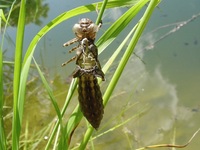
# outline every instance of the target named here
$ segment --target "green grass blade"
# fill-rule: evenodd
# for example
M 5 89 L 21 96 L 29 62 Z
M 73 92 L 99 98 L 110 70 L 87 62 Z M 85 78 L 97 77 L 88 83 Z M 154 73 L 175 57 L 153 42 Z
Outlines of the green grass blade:
M 1 48 L 3 51 L 4 38 L 7 27 L 9 24 L 8 20 L 10 19 L 10 16 L 13 9 L 14 5 L 16 1 L 17 0 L 14 0 L 12 3 L 11 8 L 10 6 L 10 11 L 9 11 L 7 19 L 6 19 L 2 9 L 0 9 L 0 16 L 1 18 L 5 23 L 3 34 L 1 44 Z M 0 24 L 1 26 L 1 22 L 0 20 Z
M 3 96 L 4 98 L 3 82 L 3 52 L 1 46 L 0 49 L 0 134 L 1 132 L 0 137 L 0 149 L 5 150 L 6 150 L 6 140 L 4 127 L 3 114 L 3 109 L 4 101 Z M 0 31 L 1 29 L 1 15 L 0 17 Z
M 66 110 L 69 105 L 69 103 L 72 97 L 74 92 L 75 92 L 77 85 L 77 81 L 74 79 L 73 79 L 70 85 L 68 92 L 68 94 L 65 101 L 64 105 L 62 109 L 61 114 L 63 116 Z M 46 145 L 45 150 L 48 150 L 50 146 L 57 131 L 59 124 L 59 122 L 56 122 L 55 126 L 50 136 L 47 144 Z M 67 122 L 71 122 L 73 121 L 69 121 Z M 78 109 L 77 107 L 75 110 Z M 77 126 L 77 123 L 73 123 L 76 124 Z M 73 124 L 72 126 L 74 126 Z
M 4 92 L 3 87 L 3 53 L 1 47 L 0 48 L 0 134 L 1 132 L 0 137 L 0 149 L 2 150 L 6 150 L 6 140 L 4 127 L 3 114 L 3 104 L 4 106 L 3 95 Z M 1 27 L 0 29 L 1 31 Z
M 53 92 L 48 84 L 48 83 L 45 78 L 40 69 L 36 61 L 34 60 L 36 59 L 33 59 L 35 64 L 40 76 L 43 83 L 47 91 L 51 101 L 57 114 L 58 118 L 58 122 L 60 126 L 61 132 L 61 136 L 60 140 L 61 138 L 60 142 L 61 140 L 60 144 L 61 142 L 61 147 L 66 147 L 68 146 L 65 138 L 65 131 L 62 124 L 62 115 L 60 111 L 59 107 L 53 94 Z
M 39 74 L 44 86 L 45 86 L 45 87 L 47 91 L 51 101 L 57 114 L 59 121 L 60 125 L 62 125 L 62 116 L 58 105 L 56 101 L 56 99 L 53 94 L 53 92 L 48 84 L 48 83 L 45 78 L 37 63 L 33 57 L 33 59 Z
M 12 149 L 15 150 L 19 148 L 19 139 L 21 128 L 22 116 L 24 100 L 19 99 L 19 94 L 20 78 L 22 59 L 23 41 L 24 36 L 25 18 L 25 5 L 26 1 L 24 0 L 21 1 L 20 10 L 18 24 L 16 40 L 15 60 L 14 76 L 13 89 L 14 93 L 13 112 L 13 117 L 12 136 Z
M 98 16 L 96 22 L 97 26 L 101 21 L 102 17 L 106 7 L 108 0 L 104 0 L 102 5 Z
M 7 21 L 5 17 L 2 9 L 0 9 L 0 27 L 1 25 L 1 23 L 2 19 L 6 24 Z M 1 27 L 0 28 L 1 30 Z
M 0 149 L 5 150 L 6 148 L 6 140 L 4 127 L 3 114 L 3 103 L 4 105 L 3 96 L 4 95 L 3 88 L 3 57 L 2 44 L 0 47 L 0 134 L 1 132 L 0 139 Z M 1 22 L 3 18 L 3 12 L 1 8 L 0 11 L 0 32 L 1 30 Z

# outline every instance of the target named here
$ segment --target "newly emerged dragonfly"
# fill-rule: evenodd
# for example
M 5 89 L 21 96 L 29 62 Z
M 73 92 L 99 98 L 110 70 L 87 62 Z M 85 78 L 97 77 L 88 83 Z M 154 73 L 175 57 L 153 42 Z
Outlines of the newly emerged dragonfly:
M 100 27 L 100 25 L 95 25 L 90 19 L 84 18 L 82 19 L 81 19 L 79 23 L 74 25 L 73 30 L 75 32 L 76 38 L 73 39 L 63 44 L 63 46 L 67 46 L 72 44 L 76 42 L 79 42 L 78 46 L 75 47 L 68 52 L 71 52 L 75 50 L 76 50 L 76 56 L 75 56 L 68 61 L 62 64 L 62 66 L 63 66 L 74 60 L 76 60 L 76 64 L 77 66 L 73 74 L 73 78 L 78 78 L 78 91 L 79 95 L 78 97 L 81 110 L 83 114 L 93 127 L 96 129 L 98 128 L 103 117 L 104 110 L 103 109 L 103 103 L 102 96 L 99 85 L 98 84 L 97 77 L 99 77 L 104 81 L 105 79 L 98 58 L 98 49 L 94 43 L 95 38 L 96 34 Z

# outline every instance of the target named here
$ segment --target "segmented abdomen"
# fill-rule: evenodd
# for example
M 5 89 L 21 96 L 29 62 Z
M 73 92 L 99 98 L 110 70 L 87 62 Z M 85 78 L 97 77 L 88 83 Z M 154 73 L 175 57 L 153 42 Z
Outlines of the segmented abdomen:
M 85 73 L 80 76 L 79 77 L 79 85 L 78 89 L 79 97 L 78 96 L 80 107 L 82 112 L 86 118 L 95 129 L 99 129 L 98 128 L 103 117 L 104 110 L 103 109 L 103 103 L 102 96 L 98 82 L 96 76 L 91 73 Z

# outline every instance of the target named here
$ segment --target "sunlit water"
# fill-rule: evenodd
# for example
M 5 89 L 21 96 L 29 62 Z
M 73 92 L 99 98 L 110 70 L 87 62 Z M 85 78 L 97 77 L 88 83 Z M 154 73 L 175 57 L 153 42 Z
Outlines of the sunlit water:
M 200 45 L 200 15 L 195 20 L 186 22 L 194 16 L 200 13 L 200 0 L 185 1 L 181 0 L 168 0 L 162 1 L 160 6 L 156 9 L 148 25 L 135 50 L 136 55 L 132 56 L 113 94 L 111 99 L 105 109 L 104 117 L 99 130 L 95 135 L 123 122 L 132 116 L 137 115 L 132 120 L 117 129 L 102 136 L 95 140 L 95 149 L 133 149 L 148 145 L 174 142 L 178 144 L 185 144 L 196 130 L 200 127 L 200 117 L 199 113 L 200 109 Z M 71 58 L 74 54 L 68 54 L 68 48 L 63 48 L 62 44 L 74 37 L 71 28 L 80 18 L 79 16 L 62 23 L 45 36 L 40 42 L 35 53 L 36 60 L 44 66 L 52 79 L 56 96 L 61 107 L 63 104 L 67 93 L 65 90 L 68 86 L 68 77 L 72 72 L 75 66 L 73 62 L 64 68 L 60 67 L 62 63 Z M 27 100 L 25 111 L 25 117 L 28 117 L 31 123 L 30 127 L 37 129 L 48 123 L 55 115 L 52 105 L 47 96 L 35 96 L 31 99 Z M 52 0 L 48 1 L 49 9 L 48 18 L 43 18 L 41 26 L 30 24 L 26 26 L 25 38 L 25 47 L 26 49 L 35 34 L 47 23 L 61 13 L 82 4 L 73 3 L 69 5 L 68 1 L 56 2 Z M 103 20 L 104 24 L 97 36 L 101 36 L 106 28 L 126 9 L 121 10 L 117 9 L 113 9 L 106 12 Z M 108 59 L 111 53 L 116 49 L 109 48 L 99 57 L 102 64 Z M 190 150 L 194 150 L 200 147 L 198 140 L 200 136 L 198 135 L 186 149 Z M 102 92 L 106 88 L 115 69 L 114 65 L 111 71 L 106 74 L 107 79 L 102 85 Z M 8 48 L 7 55 L 12 58 L 14 44 L 9 44 L 8 38 L 4 49 Z M 8 28 L 7 34 L 14 42 L 15 32 L 15 28 Z M 95 20 L 97 13 L 91 13 L 81 17 L 87 17 Z M 75 94 L 71 107 L 72 110 L 78 102 Z M 112 47 L 117 47 L 120 42 L 124 37 L 119 37 Z M 179 29 L 175 28 L 185 22 L 188 23 Z M 78 137 L 72 143 L 80 142 Z M 130 28 L 134 24 L 137 20 L 130 25 Z M 79 126 L 84 127 L 84 122 Z M 56 75 L 62 78 L 56 79 Z M 27 94 L 31 97 L 31 91 Z M 175 32 L 169 32 L 175 29 Z M 69 114 L 72 111 L 68 110 Z M 76 129 L 82 131 L 82 129 Z M 112 15 L 113 13 L 117 16 Z

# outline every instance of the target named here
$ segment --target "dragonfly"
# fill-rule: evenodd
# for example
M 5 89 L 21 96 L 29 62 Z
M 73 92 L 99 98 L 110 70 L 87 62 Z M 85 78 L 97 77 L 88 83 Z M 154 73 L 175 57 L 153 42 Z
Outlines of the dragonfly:
M 74 25 L 73 30 L 76 36 L 77 37 L 63 44 L 63 46 L 67 46 L 72 44 L 76 42 L 78 42 L 78 46 L 72 48 L 69 52 L 76 50 L 76 55 L 66 62 L 61 65 L 64 66 L 74 60 L 76 60 L 76 64 L 77 66 L 75 70 L 72 75 L 73 75 L 73 78 L 78 78 L 78 92 L 79 96 L 78 97 L 80 108 L 83 114 L 90 124 L 97 130 L 103 117 L 104 110 L 103 105 L 103 101 L 101 91 L 99 86 L 98 83 L 97 77 L 101 78 L 104 82 L 105 80 L 105 76 L 102 70 L 101 71 L 101 66 L 99 61 L 98 58 L 98 49 L 94 42 L 97 33 L 101 25 L 97 25 L 93 23 L 90 19 L 86 18 L 84 18 L 79 21 L 79 23 Z

